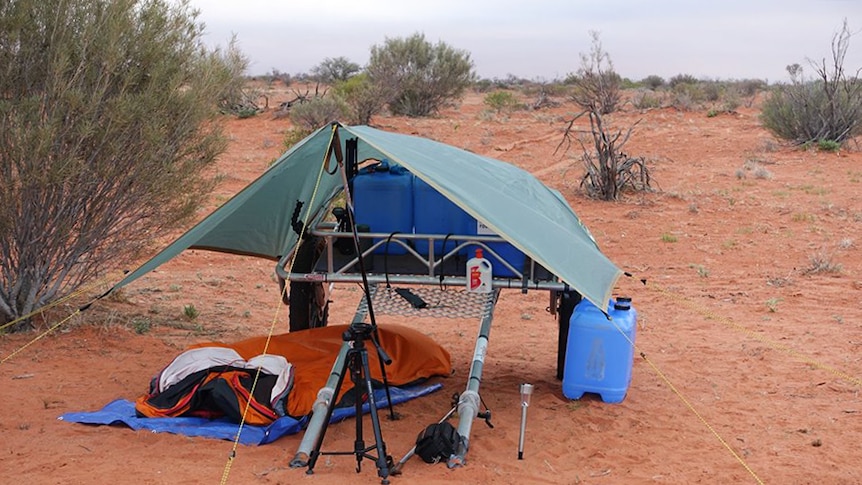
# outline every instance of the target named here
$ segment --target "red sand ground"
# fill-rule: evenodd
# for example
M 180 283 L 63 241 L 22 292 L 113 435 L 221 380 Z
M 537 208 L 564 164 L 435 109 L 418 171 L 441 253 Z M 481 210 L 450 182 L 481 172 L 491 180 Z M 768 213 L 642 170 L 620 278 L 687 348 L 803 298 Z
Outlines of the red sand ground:
M 555 376 L 557 328 L 543 292 L 505 291 L 495 313 L 482 390 L 496 428 L 475 422 L 467 466 L 453 470 L 412 460 L 392 483 L 566 483 L 573 484 L 708 483 L 852 484 L 862 482 L 860 375 L 862 338 L 860 255 L 862 156 L 856 144 L 836 154 L 780 147 L 759 124 L 757 106 L 717 116 L 666 109 L 638 112 L 629 106 L 607 119 L 621 129 L 640 119 L 626 152 L 647 157 L 660 191 L 609 203 L 589 200 L 576 193 L 581 171 L 577 148 L 562 156 L 554 153 L 571 106 L 499 116 L 483 116 L 482 95 L 469 94 L 461 104 L 432 119 L 376 118 L 379 128 L 425 136 L 519 165 L 562 192 L 595 236 L 604 253 L 634 277 L 621 280 L 615 293 L 632 297 L 640 316 L 632 383 L 624 403 L 607 405 L 592 395 L 574 402 L 564 398 Z M 302 436 L 298 434 L 261 447 L 240 447 L 229 469 L 230 442 L 58 422 L 60 413 L 96 409 L 116 398 L 133 399 L 146 390 L 150 377 L 189 343 L 236 339 L 287 329 L 270 263 L 191 250 L 18 353 L 0 367 L 3 483 L 99 484 L 104 483 L 380 483 L 370 460 L 357 475 L 352 457 L 323 457 L 313 477 L 287 466 Z M 451 351 L 457 375 L 444 381 L 444 391 L 397 407 L 404 420 L 383 423 L 384 440 L 397 460 L 411 447 L 418 431 L 447 412 L 451 393 L 463 390 L 477 327 L 476 322 L 429 321 L 416 324 Z M 202 217 L 259 174 L 283 151 L 282 138 L 290 122 L 268 114 L 227 123 L 232 145 L 219 162 L 225 177 Z M 537 387 L 529 412 L 524 461 L 516 460 L 520 410 L 517 386 L 526 381 Z M 355 286 L 343 286 L 335 291 L 331 321 L 347 323 L 360 293 Z M 352 450 L 353 423 L 331 426 L 323 449 Z M 0 355 L 7 356 L 34 338 L 33 333 L 0 337 Z M 201 314 L 192 322 L 183 316 L 183 306 L 193 304 Z M 54 325 L 76 307 L 69 305 L 47 318 Z M 838 271 L 812 271 L 818 264 Z

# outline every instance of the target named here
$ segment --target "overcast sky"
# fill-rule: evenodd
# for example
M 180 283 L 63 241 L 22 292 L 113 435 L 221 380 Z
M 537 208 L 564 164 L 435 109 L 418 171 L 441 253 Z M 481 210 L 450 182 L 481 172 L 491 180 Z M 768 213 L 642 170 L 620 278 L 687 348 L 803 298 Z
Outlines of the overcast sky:
M 417 32 L 433 43 L 440 41 L 470 54 L 477 74 L 484 78 L 504 78 L 511 74 L 521 78 L 546 81 L 560 79 L 579 69 L 579 54 L 590 51 L 590 31 L 597 31 L 619 74 L 637 81 L 653 73 L 668 79 L 677 74 L 690 74 L 699 78 L 720 79 L 762 78 L 771 82 L 787 81 L 786 65 L 798 62 L 811 74 L 808 60 L 831 59 L 831 42 L 846 17 L 853 33 L 862 31 L 862 0 L 530 0 L 526 1 L 506 0 L 307 0 L 298 2 L 282 0 L 192 0 L 192 5 L 202 11 L 199 20 L 206 24 L 206 43 L 225 47 L 233 33 L 251 62 L 249 74 L 265 74 L 275 69 L 292 74 L 306 72 L 326 58 L 344 57 L 363 66 L 368 60 L 371 46 L 383 44 L 386 38 L 408 37 Z M 844 69 L 855 71 L 862 66 L 862 33 L 858 33 L 852 38 Z

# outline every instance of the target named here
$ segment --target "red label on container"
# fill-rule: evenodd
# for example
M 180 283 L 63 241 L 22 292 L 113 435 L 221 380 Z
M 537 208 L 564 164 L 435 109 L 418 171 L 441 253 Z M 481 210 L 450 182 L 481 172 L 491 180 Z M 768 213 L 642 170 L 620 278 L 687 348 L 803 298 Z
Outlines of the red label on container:
M 481 272 L 478 265 L 470 268 L 470 289 L 473 290 L 477 289 L 482 285 L 481 276 Z

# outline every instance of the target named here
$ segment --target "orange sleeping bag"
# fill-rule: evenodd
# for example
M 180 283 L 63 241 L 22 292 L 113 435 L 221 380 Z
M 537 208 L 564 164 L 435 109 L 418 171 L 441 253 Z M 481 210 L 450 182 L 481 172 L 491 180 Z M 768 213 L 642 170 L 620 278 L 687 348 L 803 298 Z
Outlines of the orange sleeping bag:
M 319 390 L 325 385 L 344 340 L 342 336 L 348 326 L 343 324 L 272 336 L 265 354 L 283 356 L 291 364 L 292 384 L 284 404 L 285 414 L 299 418 L 310 413 Z M 432 339 L 418 331 L 399 325 L 383 324 L 378 326 L 379 339 L 381 346 L 392 359 L 392 364 L 385 367 L 389 385 L 401 386 L 435 376 L 447 376 L 451 374 L 451 362 L 449 353 Z M 247 361 L 263 354 L 267 337 L 256 337 L 230 344 L 215 342 L 192 345 L 188 350 L 209 347 L 232 349 Z M 367 341 L 370 374 L 373 380 L 382 381 L 379 358 L 372 342 Z M 139 398 L 136 407 L 139 413 L 150 416 L 165 415 L 149 403 L 156 395 L 152 392 Z M 347 374 L 336 402 L 353 387 Z M 184 415 L 194 414 L 194 410 L 182 407 Z

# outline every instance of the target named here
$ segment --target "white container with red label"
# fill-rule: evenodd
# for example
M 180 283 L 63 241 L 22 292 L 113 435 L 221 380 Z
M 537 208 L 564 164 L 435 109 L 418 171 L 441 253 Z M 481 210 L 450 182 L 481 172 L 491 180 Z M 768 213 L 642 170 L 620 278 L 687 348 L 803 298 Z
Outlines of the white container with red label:
M 492 277 L 492 266 L 490 262 L 483 257 L 482 248 L 476 249 L 475 257 L 468 260 L 466 267 L 467 275 L 467 292 L 486 293 L 491 292 L 493 288 Z

